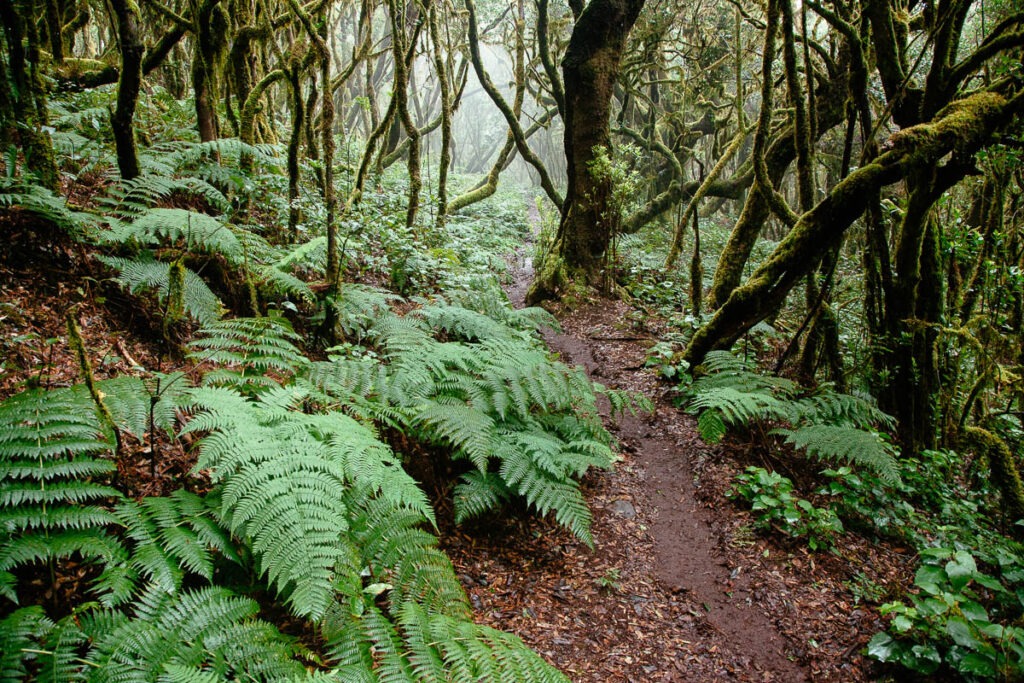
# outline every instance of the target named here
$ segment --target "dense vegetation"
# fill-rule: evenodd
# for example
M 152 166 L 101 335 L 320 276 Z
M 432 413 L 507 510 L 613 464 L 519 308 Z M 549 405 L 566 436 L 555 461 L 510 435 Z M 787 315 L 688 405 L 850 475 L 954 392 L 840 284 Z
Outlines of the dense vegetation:
M 70 292 L 61 343 L 73 353 L 79 384 L 53 387 L 48 364 L 18 368 L 6 352 L 32 340 L 3 335 L 3 370 L 19 377 L 0 402 L 0 680 L 564 680 L 516 637 L 478 625 L 448 558 L 437 548 L 438 504 L 458 523 L 521 503 L 590 545 L 590 513 L 578 483 L 588 470 L 614 466 L 613 442 L 597 415 L 600 396 L 617 412 L 647 407 L 645 400 L 601 387 L 547 353 L 537 329 L 558 323 L 541 308 L 513 310 L 501 289 L 505 255 L 528 240 L 524 202 L 543 215 L 529 302 L 574 304 L 594 296 L 628 297 L 639 314 L 665 322 L 647 363 L 671 383 L 707 442 L 736 438 L 801 480 L 755 466 L 737 477 L 732 497 L 752 508 L 756 526 L 828 551 L 845 532 L 907 543 L 920 554 L 913 587 L 874 604 L 890 625 L 867 645 L 870 657 L 921 673 L 1010 680 L 1024 674 L 1024 493 L 1018 462 L 1024 442 L 1024 237 L 1021 226 L 1024 11 L 1016 0 L 695 2 L 684 7 L 648 0 L 537 3 L 352 2 L 1 0 L 0 225 L 10 263 L 63 253 Z M 95 367 L 81 312 L 116 303 L 133 311 L 159 362 L 119 374 Z M 192 471 L 144 497 L 124 473 L 143 454 L 156 478 L 162 452 L 187 451 Z M 498 190 L 509 174 L 536 189 L 523 194 Z M 80 589 L 56 590 L 73 573 Z

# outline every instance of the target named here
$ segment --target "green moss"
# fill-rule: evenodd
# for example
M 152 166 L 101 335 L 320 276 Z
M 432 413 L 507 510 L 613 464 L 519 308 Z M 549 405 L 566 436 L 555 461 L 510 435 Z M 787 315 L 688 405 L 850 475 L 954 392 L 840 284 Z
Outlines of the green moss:
M 964 434 L 965 445 L 987 460 L 991 471 L 992 479 L 1000 491 L 1004 508 L 1009 520 L 1014 521 L 1024 518 L 1024 489 L 1018 468 L 1011 451 L 1003 440 L 987 430 L 975 427 L 968 427 Z M 1021 527 L 1015 527 L 1019 536 Z

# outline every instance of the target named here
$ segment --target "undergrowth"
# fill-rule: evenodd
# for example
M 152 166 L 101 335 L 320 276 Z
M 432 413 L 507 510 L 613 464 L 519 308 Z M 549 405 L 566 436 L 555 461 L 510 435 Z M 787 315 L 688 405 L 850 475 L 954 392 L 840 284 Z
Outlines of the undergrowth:
M 22 391 L 0 405 L 0 680 L 122 681 L 307 680 L 360 681 L 446 680 L 563 681 L 567 679 L 514 636 L 473 623 L 470 603 L 438 541 L 434 510 L 422 485 L 407 472 L 417 457 L 451 458 L 459 478 L 452 488 L 456 522 L 500 511 L 503 504 L 517 498 L 591 545 L 590 514 L 577 483 L 588 470 L 614 464 L 613 442 L 597 417 L 596 396 L 604 394 L 618 411 L 645 407 L 637 398 L 595 384 L 545 351 L 536 329 L 557 323 L 539 308 L 514 312 L 500 288 L 505 253 L 525 232 L 521 195 L 506 192 L 488 207 L 405 229 L 403 182 L 388 174 L 341 222 L 341 256 L 346 277 L 373 284 L 346 284 L 332 301 L 318 295 L 326 264 L 323 206 L 312 182 L 303 183 L 297 229 L 288 235 L 282 180 L 283 149 L 276 145 L 248 145 L 229 139 L 202 145 L 173 122 L 188 111 L 158 88 L 140 102 L 139 127 L 158 140 L 140 151 L 143 174 L 134 181 L 96 183 L 85 212 L 27 181 L 3 179 L 0 207 L 15 207 L 53 225 L 96 257 L 95 273 L 139 296 L 135 304 L 161 320 L 170 368 L 58 389 Z M 102 177 L 114 167 L 105 108 L 109 90 L 74 95 L 56 111 L 54 139 L 66 177 Z M 119 464 L 133 452 L 160 439 L 188 445 L 196 459 L 191 479 L 164 496 L 129 499 Z M 336 324 L 326 353 L 309 354 L 328 307 Z M 63 575 L 76 574 L 84 589 L 56 590 Z M 302 173 L 310 181 L 317 169 L 307 160 Z M 35 576 L 55 584 L 40 592 Z M 390 443 L 411 444 L 408 452 L 396 452 Z

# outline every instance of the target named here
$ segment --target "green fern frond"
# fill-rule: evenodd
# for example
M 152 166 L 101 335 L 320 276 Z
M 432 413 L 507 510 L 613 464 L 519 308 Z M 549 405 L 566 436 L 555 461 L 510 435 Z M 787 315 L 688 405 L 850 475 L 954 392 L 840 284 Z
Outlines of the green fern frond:
M 515 310 L 508 316 L 507 323 L 519 329 L 538 330 L 542 328 L 548 328 L 557 333 L 561 333 L 562 329 L 556 317 L 547 310 L 540 307 L 527 307 Z
M 29 672 L 26 664 L 36 659 L 41 638 L 53 628 L 54 624 L 46 615 L 41 607 L 35 606 L 18 609 L 11 613 L 0 621 L 0 682 L 27 680 Z
M 702 439 L 706 442 L 712 444 L 716 444 L 720 442 L 728 432 L 728 428 L 722 417 L 722 414 L 717 410 L 705 410 L 698 416 L 698 431 Z
M 867 429 L 877 426 L 892 428 L 895 424 L 893 418 L 879 409 L 875 404 L 863 398 L 830 390 L 824 390 L 819 393 L 800 400 L 796 407 L 798 421 L 814 424 L 827 424 L 839 426 L 848 426 Z
M 170 287 L 170 264 L 146 258 L 134 259 L 127 258 L 98 256 L 99 260 L 119 272 L 117 281 L 132 293 L 151 289 L 156 290 L 158 298 L 162 303 L 166 298 Z M 194 318 L 206 326 L 215 322 L 223 315 L 224 308 L 220 300 L 196 273 L 186 267 L 185 272 L 184 309 Z
M 292 640 L 282 635 L 270 625 L 255 618 L 259 608 L 255 601 L 236 596 L 226 589 L 213 587 L 171 596 L 158 590 L 147 593 L 134 605 L 134 618 L 128 619 L 116 613 L 84 614 L 81 621 L 93 644 L 86 658 L 92 668 L 93 675 L 90 680 L 113 681 L 151 681 L 167 671 L 167 667 L 187 667 L 195 669 L 215 666 L 222 679 L 278 680 L 265 674 L 270 673 L 286 679 L 303 674 L 304 669 L 293 658 L 297 650 Z
M 309 284 L 295 275 L 284 271 L 273 265 L 261 265 L 254 269 L 254 275 L 255 283 L 263 290 L 273 295 L 288 296 L 301 301 L 311 303 L 316 300 L 316 296 Z
M 721 387 L 702 391 L 690 402 L 690 407 L 694 412 L 712 410 L 718 411 L 726 425 L 736 425 L 771 418 L 785 418 L 788 413 L 786 403 L 767 393 L 741 391 L 730 387 Z
M 775 432 L 785 436 L 787 441 L 799 449 L 804 449 L 808 454 L 821 460 L 839 461 L 865 468 L 875 472 L 885 483 L 893 485 L 899 482 L 899 468 L 895 459 L 893 446 L 878 433 L 847 426 L 821 425 L 811 425 L 792 429 L 780 429 Z
M 568 679 L 529 649 L 515 636 L 449 616 L 429 613 L 414 603 L 405 603 L 399 614 L 400 624 L 410 646 L 409 660 L 416 671 L 436 672 L 439 660 L 447 674 L 442 680 L 468 681 L 472 680 L 526 683 L 567 683 Z
M 98 229 L 98 219 L 93 215 L 73 210 L 69 208 L 65 199 L 56 195 L 45 187 L 32 183 L 27 183 L 14 178 L 2 177 L 0 181 L 0 209 L 9 208 L 17 208 L 30 213 L 45 221 L 52 223 L 60 228 L 73 238 L 82 239 Z
M 57 681 L 69 683 L 88 680 L 86 668 L 83 664 L 82 655 L 88 637 L 79 626 L 76 613 L 59 620 L 43 637 L 38 649 L 45 654 L 38 654 L 39 671 L 37 681 Z
M 467 457 L 481 472 L 486 471 L 488 459 L 493 454 L 494 432 L 494 421 L 485 414 L 464 405 L 455 405 L 432 402 L 419 406 L 415 413 L 415 423 L 425 430 L 433 439 L 446 441 L 458 448 L 457 453 Z
M 446 555 L 437 549 L 437 537 L 424 528 L 425 517 L 420 511 L 401 507 L 386 498 L 370 498 L 358 502 L 358 513 L 352 519 L 352 535 L 359 548 L 364 565 L 369 567 L 374 579 L 391 584 L 389 600 L 394 606 L 412 598 L 434 611 L 468 616 L 470 612 L 468 600 Z
M 509 499 L 512 493 L 505 484 L 504 480 L 496 473 L 472 471 L 464 474 L 460 477 L 461 482 L 454 487 L 454 500 L 455 522 L 458 524 L 497 508 Z
M 208 142 L 192 142 L 181 146 L 172 156 L 171 163 L 179 170 L 193 166 L 209 158 L 221 158 L 226 165 L 232 160 L 238 160 L 245 155 L 255 163 L 268 166 L 281 166 L 282 162 L 278 148 L 269 144 L 247 144 L 236 138 L 221 138 Z
M 0 403 L 0 574 L 8 576 L 15 567 L 34 562 L 70 556 L 75 553 L 107 563 L 123 560 L 123 551 L 102 530 L 117 520 L 101 504 L 121 496 L 118 491 L 101 483 L 103 477 L 115 471 L 114 463 L 97 457 L 112 452 L 112 439 L 108 441 L 89 394 L 83 386 L 46 392 L 39 390 L 20 393 Z M 3 582 L 5 596 L 14 599 L 14 584 L 8 579 Z
M 236 393 L 222 389 L 198 389 L 190 394 L 194 406 L 201 410 L 185 430 L 213 431 L 202 441 L 199 468 L 212 468 L 211 477 L 223 481 L 222 516 L 232 531 L 250 543 L 262 571 L 279 592 L 286 594 L 296 614 L 314 617 L 322 615 L 333 596 L 336 569 L 356 565 L 339 540 L 348 536 L 349 514 L 344 495 L 354 481 L 385 496 L 400 496 L 401 504 L 420 511 L 422 520 L 429 508 L 421 491 L 412 492 L 414 484 L 395 464 L 389 451 L 368 428 L 343 414 L 305 415 L 266 403 L 245 401 Z M 359 460 L 376 460 L 380 465 L 353 467 Z
M 200 338 L 189 343 L 190 357 L 194 360 L 213 363 L 220 366 L 217 371 L 207 374 L 204 378 L 204 384 L 215 386 L 229 386 L 242 387 L 252 384 L 272 386 L 276 383 L 266 375 L 271 372 L 283 382 L 308 364 L 308 360 L 294 344 L 301 339 L 285 319 L 278 317 L 242 318 L 219 321 L 205 326 L 200 332 Z
M 202 179 L 192 176 L 179 178 L 172 176 L 170 168 L 160 169 L 148 169 L 141 175 L 131 180 L 122 179 L 119 186 L 111 186 L 109 197 L 101 198 L 99 202 L 113 214 L 122 218 L 129 219 L 143 215 L 160 202 L 177 195 L 202 199 L 217 211 L 226 212 L 231 208 L 230 202 L 220 190 Z M 122 243 L 132 235 L 130 228 L 126 231 L 127 226 L 121 225 L 103 235 L 101 239 L 109 243 Z
M 244 256 L 241 244 L 230 227 L 207 214 L 182 209 L 153 208 L 134 220 L 130 226 L 131 235 L 142 245 L 154 245 L 164 243 L 174 244 L 181 241 L 187 251 L 198 251 L 214 255 L 222 255 L 231 263 L 237 264 L 242 262 Z
M 214 567 L 214 551 L 230 560 L 238 562 L 231 538 L 212 518 L 212 511 L 203 498 L 180 489 L 167 497 L 146 498 L 139 502 L 123 502 L 116 510 L 117 517 L 125 527 L 125 534 L 133 543 L 131 566 L 167 593 L 179 591 L 186 570 L 212 582 Z
M 780 398 L 792 397 L 799 389 L 798 385 L 789 379 L 757 373 L 752 370 L 740 359 L 730 352 L 720 350 L 709 353 L 702 364 L 705 374 L 696 379 L 691 386 L 691 393 L 698 394 L 717 388 L 729 388 L 748 393 L 770 393 Z
M 450 338 L 465 341 L 480 341 L 490 339 L 506 339 L 519 336 L 519 332 L 486 315 L 465 308 L 439 303 L 435 303 L 421 307 L 414 314 L 424 319 L 433 330 L 445 332 Z

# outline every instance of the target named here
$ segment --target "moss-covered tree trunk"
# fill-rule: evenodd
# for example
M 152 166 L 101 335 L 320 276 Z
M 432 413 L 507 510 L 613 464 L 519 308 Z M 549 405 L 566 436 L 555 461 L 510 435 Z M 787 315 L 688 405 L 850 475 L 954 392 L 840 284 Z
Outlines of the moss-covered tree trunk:
M 111 124 L 115 142 L 119 170 L 123 180 L 131 180 L 140 175 L 140 170 L 135 138 L 134 118 L 142 77 L 142 57 L 145 49 L 140 36 L 140 18 L 137 5 L 129 0 L 110 0 L 110 5 L 114 13 L 121 53 L 121 68 L 118 86 L 117 103 L 111 118 Z
M 598 153 L 609 153 L 611 148 L 609 129 L 610 109 L 621 58 L 629 34 L 643 6 L 643 0 L 592 0 L 581 13 L 575 24 L 562 65 L 565 106 L 565 127 L 564 142 L 567 165 L 568 186 L 562 209 L 562 216 L 553 251 L 528 293 L 530 303 L 558 296 L 570 280 L 581 279 L 589 284 L 601 280 L 604 257 L 613 237 L 612 230 L 615 219 L 612 215 L 610 179 L 592 174 L 591 165 Z
M 891 139 L 889 151 L 850 174 L 810 211 L 802 215 L 797 223 L 759 269 L 741 286 L 735 289 L 709 322 L 697 331 L 683 355 L 692 365 L 699 364 L 710 349 L 729 347 L 744 333 L 767 316 L 781 304 L 794 285 L 820 261 L 822 255 L 839 244 L 845 231 L 865 210 L 880 188 L 936 166 L 946 155 L 955 150 L 958 155 L 968 158 L 1024 108 L 1024 94 L 1007 99 L 997 93 L 981 92 L 949 105 L 931 122 L 902 131 Z M 939 170 L 947 184 L 957 174 L 963 175 L 968 169 L 953 162 Z M 926 241 L 923 233 L 919 245 L 923 246 Z
M 40 41 L 35 0 L 0 0 L 0 20 L 3 26 L 6 45 L 6 60 L 0 58 L 5 82 L 0 97 L 0 142 L 17 145 L 21 149 L 27 169 L 34 174 L 38 182 L 54 192 L 59 188 L 59 174 L 55 163 L 51 139 L 45 128 L 47 121 L 46 93 L 40 74 Z
M 199 0 L 193 4 L 193 16 L 195 35 L 195 46 L 193 51 L 192 82 L 199 135 L 202 142 L 215 141 L 219 136 L 219 125 L 216 108 L 218 98 L 217 87 L 223 60 L 229 41 L 230 23 L 226 12 L 221 5 L 221 0 Z

